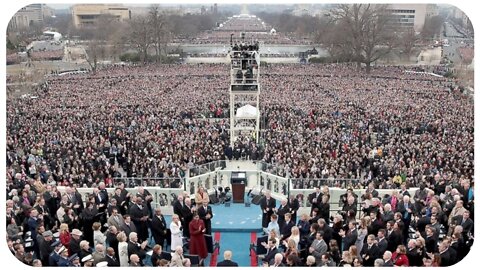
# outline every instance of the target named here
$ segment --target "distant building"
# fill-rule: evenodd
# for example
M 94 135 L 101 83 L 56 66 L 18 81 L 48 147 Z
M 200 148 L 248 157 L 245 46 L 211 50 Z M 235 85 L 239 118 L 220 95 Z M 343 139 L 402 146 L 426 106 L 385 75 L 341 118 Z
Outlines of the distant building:
M 427 4 L 426 16 L 427 18 L 430 17 L 438 16 L 439 14 L 439 9 L 438 5 L 434 4 Z
M 80 5 L 75 5 L 71 8 L 72 14 L 73 23 L 76 28 L 89 27 L 95 25 L 98 19 L 102 15 L 110 15 L 116 17 L 118 21 L 122 21 L 131 19 L 131 12 L 129 8 L 119 5 L 97 4 L 78 4 Z
M 461 23 L 463 27 L 466 27 L 471 23 L 469 18 L 461 9 L 454 7 L 450 10 L 452 10 L 452 17 L 456 19 Z
M 32 4 L 22 8 L 13 15 L 8 25 L 8 31 L 15 31 L 22 30 L 28 28 L 32 24 L 42 24 L 45 18 L 51 17 L 55 14 L 53 9 L 44 4 Z
M 431 5 L 423 4 L 390 4 L 388 9 L 392 12 L 393 18 L 393 23 L 397 26 L 404 28 L 413 28 L 416 32 L 420 32 L 425 24 L 425 20 L 427 16 L 427 10 L 432 10 L 432 7 L 428 8 Z

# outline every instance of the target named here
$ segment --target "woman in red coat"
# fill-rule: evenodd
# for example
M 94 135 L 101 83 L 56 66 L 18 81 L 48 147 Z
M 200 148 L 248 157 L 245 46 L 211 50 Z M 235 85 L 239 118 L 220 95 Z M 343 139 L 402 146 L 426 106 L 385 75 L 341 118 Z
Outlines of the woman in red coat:
M 407 256 L 406 255 L 406 247 L 403 245 L 399 245 L 396 250 L 392 255 L 392 261 L 393 261 L 395 266 L 409 266 L 409 261 Z
M 60 233 L 59 237 L 62 244 L 64 246 L 68 249 L 69 248 L 70 238 L 71 240 L 71 235 L 69 231 L 68 225 L 66 223 L 62 223 L 59 229 Z
M 195 213 L 193 219 L 189 225 L 190 236 L 189 249 L 189 253 L 193 255 L 199 255 L 199 257 L 203 259 L 207 257 L 208 253 L 204 235 L 206 229 L 203 220 L 199 219 L 199 215 Z

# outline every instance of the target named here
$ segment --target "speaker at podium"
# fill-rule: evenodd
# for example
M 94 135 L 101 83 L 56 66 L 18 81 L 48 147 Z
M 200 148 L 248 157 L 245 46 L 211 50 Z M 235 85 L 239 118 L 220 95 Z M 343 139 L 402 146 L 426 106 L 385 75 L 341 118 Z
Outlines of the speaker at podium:
M 246 172 L 232 172 L 231 175 L 232 192 L 233 198 L 233 203 L 244 203 L 244 200 L 245 186 L 247 182 Z

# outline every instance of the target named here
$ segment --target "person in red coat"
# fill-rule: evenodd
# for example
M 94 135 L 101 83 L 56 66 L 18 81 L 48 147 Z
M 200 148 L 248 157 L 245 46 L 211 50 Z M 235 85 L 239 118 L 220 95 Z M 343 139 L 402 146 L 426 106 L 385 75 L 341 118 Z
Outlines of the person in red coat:
M 197 255 L 203 259 L 207 257 L 208 253 L 206 243 L 204 236 L 206 229 L 204 222 L 200 219 L 198 214 L 195 213 L 192 221 L 190 222 L 189 227 L 190 234 L 189 253 L 193 255 Z
M 395 266 L 409 266 L 409 262 L 408 258 L 406 254 L 406 247 L 403 245 L 399 245 L 396 250 L 392 255 L 392 261 L 393 261 Z
M 64 223 L 63 222 L 60 226 L 60 230 L 59 228 L 60 233 L 59 237 L 62 244 L 64 246 L 68 249 L 69 248 L 70 238 L 71 240 L 71 235 L 69 231 L 68 225 Z

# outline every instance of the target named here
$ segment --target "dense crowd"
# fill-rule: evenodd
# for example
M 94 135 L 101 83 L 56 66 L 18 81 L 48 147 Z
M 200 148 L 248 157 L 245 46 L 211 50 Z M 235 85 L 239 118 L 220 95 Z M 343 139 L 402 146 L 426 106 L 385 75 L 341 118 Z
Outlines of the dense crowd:
M 108 244 L 95 242 L 95 235 L 107 230 L 106 237 L 123 231 L 122 238 L 127 245 L 128 263 L 143 263 L 146 244 L 149 229 L 156 213 L 150 206 L 151 196 L 140 188 L 135 196 L 114 184 L 113 178 L 121 176 L 151 178 L 182 178 L 187 170 L 195 165 L 226 158 L 261 160 L 274 165 L 281 175 L 302 179 L 294 182 L 294 188 L 311 188 L 319 185 L 310 179 L 360 178 L 363 186 L 370 186 L 369 193 L 360 199 L 345 196 L 346 210 L 344 215 L 334 216 L 333 229 L 337 234 L 337 253 L 326 255 L 325 260 L 331 264 L 339 258 L 350 264 L 371 264 L 368 258 L 338 253 L 349 249 L 357 225 L 348 213 L 357 209 L 354 205 L 364 204 L 365 220 L 360 223 L 365 235 L 361 242 L 372 243 L 381 230 L 389 243 L 390 231 L 407 232 L 411 226 L 419 231 L 415 236 L 415 248 L 421 251 L 423 264 L 440 263 L 436 252 L 440 257 L 456 243 L 471 243 L 470 230 L 464 220 L 473 219 L 473 103 L 471 98 L 462 94 L 451 80 L 424 74 L 406 73 L 404 67 L 376 67 L 369 76 L 356 70 L 354 65 L 273 65 L 261 68 L 261 93 L 262 129 L 259 145 L 250 137 L 241 137 L 231 149 L 229 143 L 228 99 L 229 69 L 227 65 L 110 66 L 91 74 L 53 76 L 48 79 L 48 89 L 39 90 L 35 99 L 17 97 L 7 99 L 7 227 L 9 246 L 16 257 L 27 263 L 49 265 L 52 252 L 62 257 L 62 264 L 86 264 L 92 247 L 100 254 L 121 260 L 112 235 Z M 311 230 L 299 229 L 301 237 L 314 233 L 318 243 L 327 239 L 328 229 L 316 229 L 315 207 L 319 211 L 328 201 L 327 191 L 322 191 L 326 201 L 321 206 L 322 197 L 318 194 L 312 203 L 312 215 L 301 219 L 310 219 Z M 387 202 L 375 195 L 374 188 L 399 188 L 422 184 L 426 188 L 407 198 L 403 189 Z M 389 251 L 401 257 L 405 245 L 410 249 L 407 234 L 402 234 L 404 238 L 392 240 Z M 84 204 L 75 187 L 94 187 L 94 193 Z M 114 207 L 125 221 L 117 226 L 103 227 L 113 215 Z M 440 227 L 432 219 L 443 225 L 446 234 L 439 246 L 432 245 L 427 232 L 438 240 Z M 191 215 L 185 222 L 184 213 L 180 211 L 176 227 L 189 228 Z M 69 235 L 70 241 L 53 242 L 53 231 Z M 165 242 L 155 239 L 153 249 L 159 252 L 166 249 Z M 181 181 L 158 182 L 162 187 L 178 187 Z M 177 245 L 171 245 L 184 265 L 188 264 Z M 130 218 L 137 229 L 134 234 L 122 225 L 129 223 Z M 325 255 L 311 252 L 317 266 Z M 419 220 L 432 223 L 430 231 L 418 224 Z M 318 223 L 330 223 L 330 215 L 323 215 Z M 115 194 L 107 194 L 105 187 L 116 187 Z M 192 212 L 188 200 L 178 202 Z M 66 193 L 60 193 L 56 186 L 66 186 Z M 205 229 L 196 221 L 194 231 Z M 388 262 L 389 253 L 384 252 L 380 254 Z M 303 263 L 312 262 L 307 253 Z
M 328 187 L 317 188 L 306 198 L 311 206 L 310 214 L 303 213 L 296 223 L 296 217 L 300 202 L 294 197 L 282 201 L 279 205 L 267 191 L 260 204 L 263 214 L 262 225 L 267 236 L 259 240 L 264 249 L 257 249 L 264 266 L 325 266 L 329 267 L 340 266 L 366 267 L 379 266 L 451 266 L 463 259 L 469 252 L 473 242 L 473 187 L 469 181 L 463 181 L 452 185 L 443 186 L 442 182 L 438 182 L 430 189 L 423 184 L 412 195 L 407 188 L 396 189 L 384 197 L 379 196 L 379 192 L 371 185 L 360 197 L 351 189 L 341 196 L 341 211 L 332 215 L 330 208 L 330 192 Z

